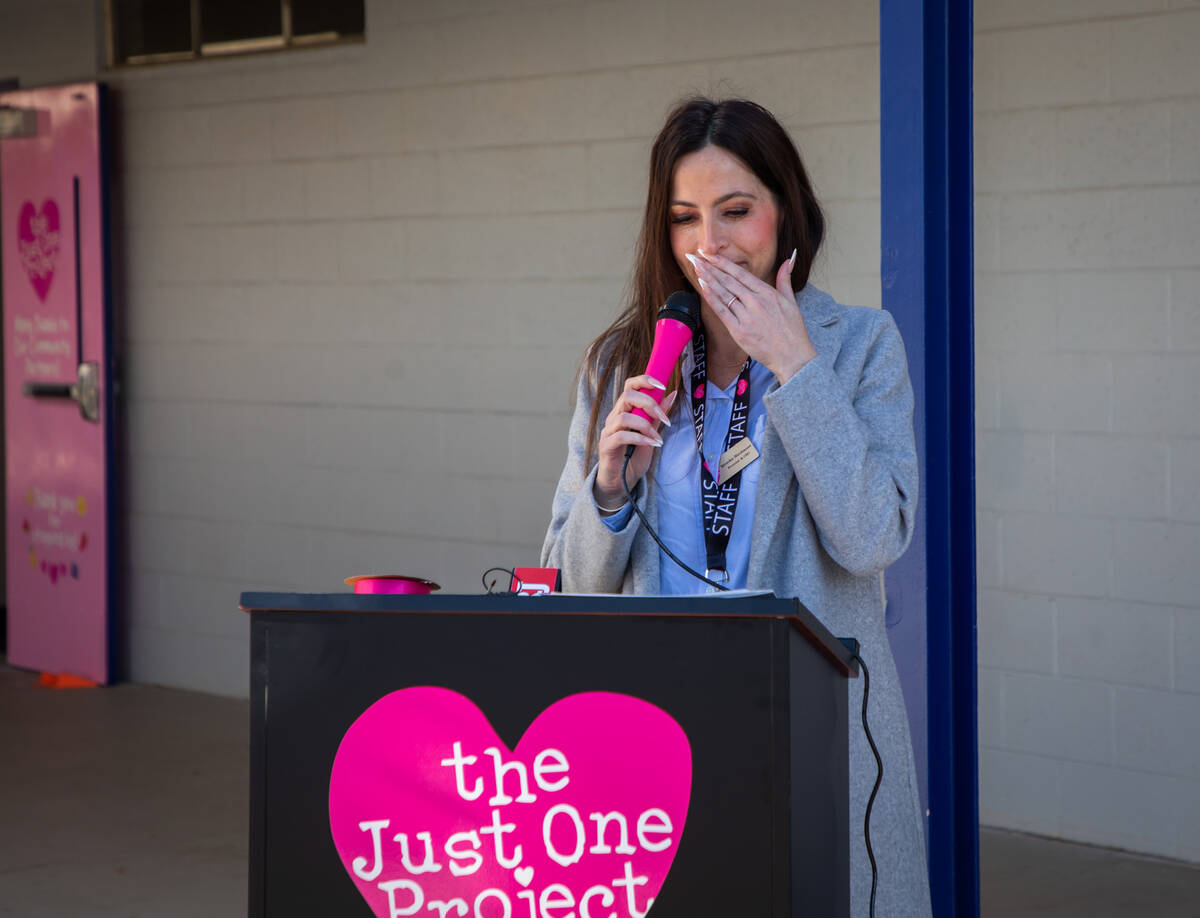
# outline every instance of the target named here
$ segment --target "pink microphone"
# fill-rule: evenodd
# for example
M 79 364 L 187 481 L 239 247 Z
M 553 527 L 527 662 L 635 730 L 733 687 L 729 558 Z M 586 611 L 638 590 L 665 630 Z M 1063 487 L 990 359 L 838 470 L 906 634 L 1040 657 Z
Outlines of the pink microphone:
M 658 313 L 652 350 L 645 372 L 666 385 L 686 346 L 700 326 L 700 303 L 697 295 L 689 291 L 676 291 L 670 295 Z M 655 388 L 648 390 L 637 390 L 648 393 L 656 403 L 661 403 L 666 391 Z M 647 412 L 639 408 L 633 408 L 632 413 L 651 421 Z M 625 451 L 626 461 L 632 456 L 635 445 L 630 443 Z
M 670 295 L 658 313 L 652 350 L 644 373 L 667 385 L 685 347 L 700 326 L 700 305 L 698 295 L 689 291 L 676 291 Z M 642 391 L 647 392 L 656 403 L 660 403 L 667 392 L 656 388 Z M 639 408 L 634 408 L 632 413 L 650 420 L 648 413 Z

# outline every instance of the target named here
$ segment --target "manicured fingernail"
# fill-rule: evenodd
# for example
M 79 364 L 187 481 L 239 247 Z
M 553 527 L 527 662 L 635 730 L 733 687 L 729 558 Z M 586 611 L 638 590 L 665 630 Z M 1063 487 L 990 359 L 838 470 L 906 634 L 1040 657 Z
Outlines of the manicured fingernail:
M 670 421 L 664 412 L 660 411 L 658 413 L 660 420 L 665 426 L 669 427 L 673 426 Z
M 703 257 L 707 259 L 710 257 L 703 249 L 698 247 L 697 252 Z
M 649 377 L 650 382 L 652 386 L 656 388 L 665 392 L 667 388 L 666 385 L 661 382 L 653 377 Z
M 693 267 L 698 269 L 699 267 L 696 257 L 690 253 L 685 253 L 685 256 L 693 266 Z
M 791 270 L 794 266 L 798 251 L 798 248 L 794 248 L 793 252 L 789 260 L 789 270 Z
M 698 276 L 697 280 L 699 284 L 702 288 L 707 288 L 708 284 L 706 282 L 703 278 Z

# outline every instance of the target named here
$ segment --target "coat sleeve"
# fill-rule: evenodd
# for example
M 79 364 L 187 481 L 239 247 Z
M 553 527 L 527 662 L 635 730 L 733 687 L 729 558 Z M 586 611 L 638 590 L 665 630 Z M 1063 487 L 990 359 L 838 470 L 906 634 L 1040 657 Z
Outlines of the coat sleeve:
M 866 332 L 868 341 L 860 377 L 851 397 L 827 356 L 818 355 L 783 385 L 763 398 L 768 416 L 786 449 L 802 494 L 815 523 L 821 543 L 834 561 L 851 573 L 860 576 L 880 572 L 903 554 L 913 535 L 919 477 L 913 427 L 913 395 L 903 343 L 891 314 L 878 310 Z
M 587 448 L 586 439 L 592 397 L 584 372 L 580 380 L 568 434 L 567 459 L 554 496 L 551 520 L 541 553 L 542 566 L 559 568 L 562 572 L 564 592 L 620 592 L 629 562 L 632 545 L 640 524 L 634 516 L 622 530 L 613 532 L 600 516 L 593 497 L 593 487 L 598 465 L 585 466 Z M 645 489 L 640 481 L 633 491 L 640 506 L 644 507 Z

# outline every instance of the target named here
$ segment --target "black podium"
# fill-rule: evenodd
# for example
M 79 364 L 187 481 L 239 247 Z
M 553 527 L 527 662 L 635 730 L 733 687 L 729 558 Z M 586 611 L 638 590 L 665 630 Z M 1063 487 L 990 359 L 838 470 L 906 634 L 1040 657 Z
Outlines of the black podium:
M 474 700 L 510 750 L 544 708 L 574 693 L 601 691 L 635 696 L 668 712 L 688 736 L 692 757 L 692 786 L 687 818 L 672 867 L 651 911 L 651 918 L 849 916 L 849 842 L 846 678 L 857 675 L 849 650 L 797 601 L 768 596 L 691 598 L 481 595 L 393 596 L 245 593 L 240 606 L 251 614 L 252 666 L 249 916 L 256 918 L 308 915 L 371 916 L 331 840 L 329 798 L 331 767 L 344 733 L 365 710 L 388 693 L 414 686 L 441 686 Z

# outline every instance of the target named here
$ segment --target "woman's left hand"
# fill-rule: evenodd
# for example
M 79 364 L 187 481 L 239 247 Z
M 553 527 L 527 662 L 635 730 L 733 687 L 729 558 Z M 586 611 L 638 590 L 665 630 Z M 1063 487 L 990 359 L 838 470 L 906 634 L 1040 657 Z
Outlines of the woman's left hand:
M 740 347 L 751 357 L 773 372 L 782 386 L 816 354 L 791 287 L 791 273 L 795 260 L 795 253 L 779 267 L 774 288 L 737 264 L 719 255 L 698 250 L 700 257 L 688 256 L 695 267 L 704 299 Z

